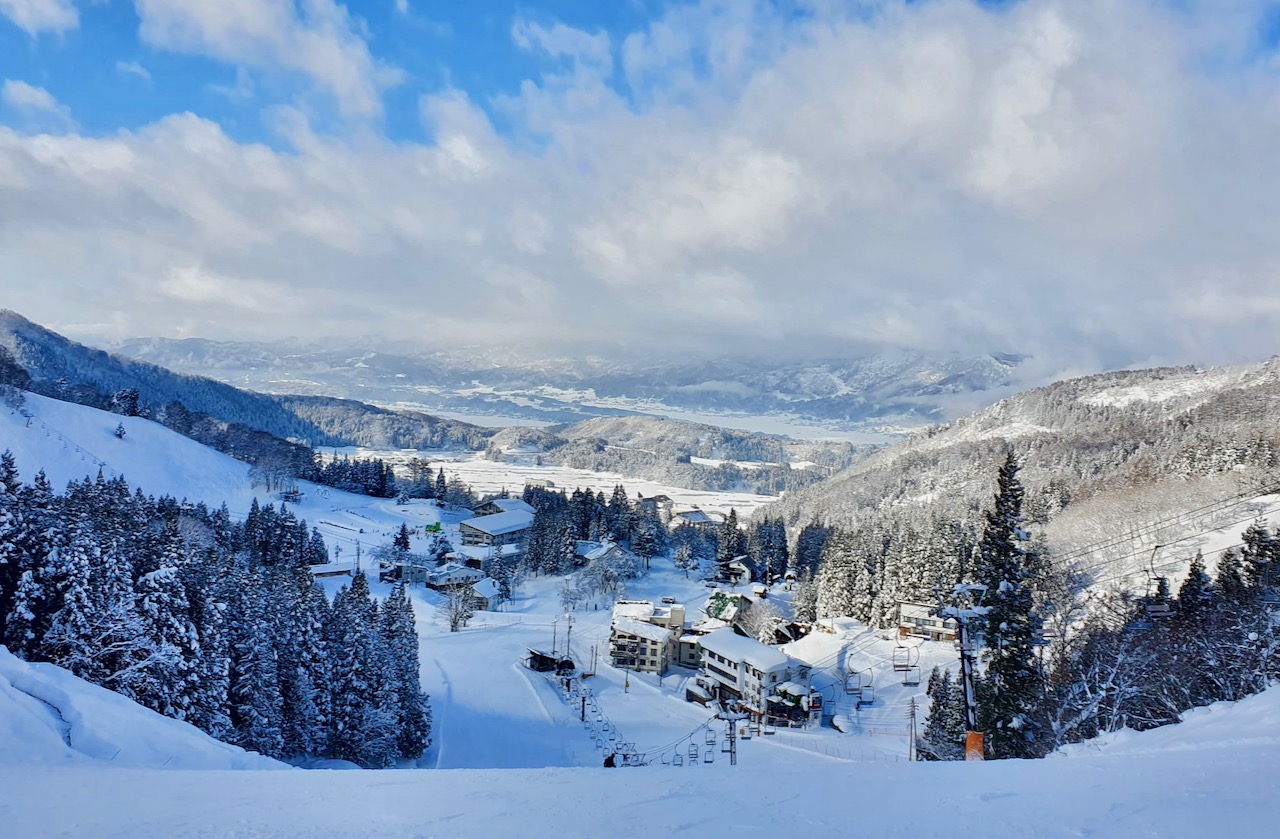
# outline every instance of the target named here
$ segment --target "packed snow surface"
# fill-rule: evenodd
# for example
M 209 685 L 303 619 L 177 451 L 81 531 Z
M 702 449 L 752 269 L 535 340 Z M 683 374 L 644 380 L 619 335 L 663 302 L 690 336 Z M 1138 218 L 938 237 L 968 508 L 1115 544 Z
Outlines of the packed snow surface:
M 1269 836 L 1280 814 L 1273 768 L 1280 731 L 1280 688 L 1260 696 L 1193 715 L 1184 725 L 1124 737 L 1124 744 L 1073 750 L 1067 757 L 1031 762 L 857 764 L 763 760 L 753 744 L 745 747 L 738 767 L 724 761 L 678 767 L 356 772 L 183 772 L 79 766 L 0 765 L 0 822 L 11 837 L 101 836 L 136 837 L 390 837 L 801 836 L 816 835 L 933 836 L 980 829 L 984 838 Z

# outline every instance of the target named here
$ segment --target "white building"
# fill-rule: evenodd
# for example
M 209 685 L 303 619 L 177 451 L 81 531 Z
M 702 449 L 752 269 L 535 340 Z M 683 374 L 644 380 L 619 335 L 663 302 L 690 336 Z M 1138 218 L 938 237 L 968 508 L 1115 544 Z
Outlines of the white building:
M 486 611 L 495 611 L 502 601 L 499 584 L 491 578 L 487 577 L 472 585 L 472 595 L 475 608 Z
M 475 507 L 473 511 L 477 517 L 481 517 L 509 512 L 523 512 L 533 515 L 536 511 L 534 507 L 521 499 L 515 498 L 496 498 L 485 502 Z
M 731 629 L 721 629 L 702 636 L 698 643 L 701 653 L 701 678 L 719 700 L 738 699 L 755 715 L 767 713 L 772 717 L 805 717 L 808 709 L 806 701 L 809 694 L 810 666 L 794 660 L 778 649 L 737 634 Z M 789 708 L 796 708 L 801 713 L 791 714 Z
M 459 527 L 462 546 L 486 546 L 516 544 L 523 540 L 526 533 L 532 526 L 534 514 L 521 510 L 512 511 L 471 518 L 460 523 Z
M 648 601 L 624 601 L 614 604 L 609 651 L 613 666 L 645 672 L 663 673 L 668 665 L 678 660 L 678 640 L 683 629 L 685 613 L 683 605 L 657 606 Z
M 441 589 L 459 585 L 471 585 L 479 582 L 485 578 L 485 574 L 481 570 L 456 563 L 450 562 L 427 574 L 425 582 L 430 588 Z
M 935 641 L 949 641 L 957 639 L 958 629 L 955 619 L 944 619 L 937 616 L 937 608 L 922 604 L 902 602 L 899 607 L 900 612 L 899 623 L 899 635 L 905 637 L 920 637 Z

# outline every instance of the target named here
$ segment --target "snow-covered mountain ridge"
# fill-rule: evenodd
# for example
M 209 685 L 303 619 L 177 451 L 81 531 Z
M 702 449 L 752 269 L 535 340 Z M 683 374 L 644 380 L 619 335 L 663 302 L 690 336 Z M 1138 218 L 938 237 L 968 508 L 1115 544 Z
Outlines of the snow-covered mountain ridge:
M 1022 357 L 1006 354 L 977 357 L 931 357 L 918 353 L 797 362 L 709 361 L 705 362 L 609 361 L 596 358 L 538 359 L 507 353 L 488 361 L 481 350 L 452 353 L 389 353 L 301 346 L 148 338 L 117 343 L 116 352 L 184 372 L 205 375 L 254 390 L 344 396 L 382 404 L 416 403 L 428 410 L 478 416 L 497 415 L 559 424 L 596 416 L 695 413 L 711 416 L 785 416 L 802 423 L 846 430 L 919 425 L 955 417 L 1011 391 L 1021 375 Z
M 1219 369 L 1173 368 L 1109 373 L 1068 380 L 1020 393 L 957 421 L 933 427 L 880 450 L 824 483 L 797 491 L 772 507 L 796 527 L 813 520 L 848 526 L 889 519 L 920 522 L 935 516 L 973 521 L 990 499 L 996 467 L 1009 450 L 1019 456 L 1029 519 L 1043 535 L 1052 556 L 1078 556 L 1094 543 L 1119 539 L 1110 550 L 1132 554 L 1246 517 L 1252 510 L 1227 502 L 1275 491 L 1274 468 L 1280 464 L 1280 432 L 1273 421 L 1280 406 L 1280 359 L 1259 364 Z M 1180 514 L 1218 502 L 1229 521 L 1179 519 Z M 1167 519 L 1166 525 L 1151 530 L 1146 524 Z M 1099 554 L 1093 559 L 1111 561 L 1117 557 Z

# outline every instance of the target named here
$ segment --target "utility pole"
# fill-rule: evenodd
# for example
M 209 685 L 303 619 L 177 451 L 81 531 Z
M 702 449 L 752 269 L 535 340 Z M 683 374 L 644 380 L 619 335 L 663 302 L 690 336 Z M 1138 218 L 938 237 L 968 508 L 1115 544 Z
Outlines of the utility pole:
M 908 760 L 912 762 L 917 760 L 916 748 L 917 732 L 917 705 L 915 697 L 912 696 L 909 706 L 909 729 Z
M 987 588 L 980 584 L 958 584 L 952 589 L 952 606 L 940 606 L 937 613 L 941 617 L 955 619 L 958 625 L 962 688 L 965 707 L 966 727 L 965 760 L 984 760 L 983 734 L 977 730 L 974 677 L 976 645 L 973 641 L 970 624 L 972 620 L 985 617 L 989 609 L 980 605 Z
M 566 613 L 565 618 L 567 623 L 566 644 L 566 656 L 570 658 L 572 657 L 571 643 L 571 635 L 573 619 L 571 614 Z
M 558 619 L 553 619 L 553 639 L 552 654 L 555 655 L 557 654 L 557 635 Z

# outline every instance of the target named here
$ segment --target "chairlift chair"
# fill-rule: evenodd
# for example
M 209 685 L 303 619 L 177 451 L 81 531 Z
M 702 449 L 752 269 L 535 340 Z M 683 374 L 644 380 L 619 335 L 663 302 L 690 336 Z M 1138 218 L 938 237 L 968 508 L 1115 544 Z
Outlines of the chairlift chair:
M 906 672 L 918 665 L 919 657 L 919 650 L 915 647 L 900 644 L 893 651 L 893 669 L 898 672 Z
M 866 685 L 858 699 L 856 704 L 858 709 L 867 706 L 873 705 L 875 701 L 874 689 L 872 685 Z
M 903 672 L 903 686 L 918 686 L 921 681 L 921 669 L 917 664 Z
M 703 762 L 709 764 L 713 763 L 715 759 L 715 750 L 712 748 L 706 748 L 704 755 Z
M 691 743 L 688 748 L 688 754 L 691 761 L 696 761 L 699 756 L 699 749 L 696 743 Z
M 708 729 L 705 734 L 705 745 L 716 745 L 716 735 L 714 731 Z
M 682 766 L 684 763 L 684 758 L 683 754 L 677 752 L 673 757 L 671 761 L 671 765 L 676 766 Z

